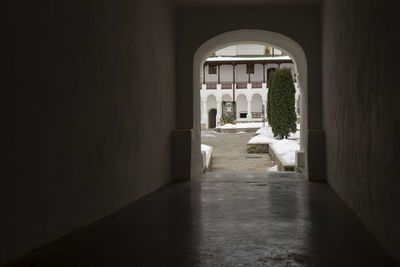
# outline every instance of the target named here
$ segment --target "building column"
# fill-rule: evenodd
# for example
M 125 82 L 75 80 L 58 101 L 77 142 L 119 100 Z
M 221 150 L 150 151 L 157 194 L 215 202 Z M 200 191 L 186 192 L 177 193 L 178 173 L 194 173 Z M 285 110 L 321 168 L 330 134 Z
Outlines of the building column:
M 218 64 L 217 67 L 217 78 L 218 76 L 217 80 L 217 84 L 216 88 L 217 90 L 221 90 L 222 89 L 222 85 L 220 79 L 220 64 Z
M 263 66 L 263 83 L 267 82 L 266 81 L 266 77 L 265 68 L 265 64 L 261 65 Z
M 265 96 L 262 96 L 262 106 L 265 108 L 261 111 L 264 112 L 264 116 L 266 116 L 263 118 L 267 118 L 267 112 L 266 114 L 267 108 L 267 98 L 268 90 L 266 95 L 265 93 Z
M 202 117 L 203 123 L 206 123 L 207 125 L 208 121 L 207 107 L 207 103 L 206 99 L 203 99 L 202 102 Z
M 220 65 L 217 65 L 218 79 L 218 84 L 220 84 Z
M 205 84 L 205 75 L 206 77 L 205 68 L 205 64 L 203 64 L 203 84 Z
M 233 92 L 232 90 L 233 99 L 232 97 L 234 103 L 236 101 L 235 94 L 235 83 L 236 85 L 235 78 L 235 64 L 234 62 L 232 63 L 233 69 L 233 83 L 232 88 Z
M 247 64 L 246 71 L 248 70 L 248 83 L 251 83 L 250 72 L 250 64 Z
M 220 120 L 222 112 L 222 102 L 221 100 L 217 100 L 217 107 L 216 122 L 216 126 L 219 126 L 220 124 Z
M 248 100 L 247 113 L 247 119 L 252 119 L 251 110 L 252 106 L 251 105 L 251 100 Z

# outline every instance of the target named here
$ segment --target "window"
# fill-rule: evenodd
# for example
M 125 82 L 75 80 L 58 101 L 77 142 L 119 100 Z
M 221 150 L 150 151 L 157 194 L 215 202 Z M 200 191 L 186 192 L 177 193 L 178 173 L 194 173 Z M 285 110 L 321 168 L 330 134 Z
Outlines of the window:
M 247 118 L 247 111 L 246 113 L 242 112 L 240 114 L 240 118 Z
M 248 74 L 251 73 L 249 74 L 254 74 L 254 64 L 250 64 L 246 66 L 246 73 Z
M 216 74 L 217 72 L 217 66 L 215 65 L 209 65 L 208 68 L 208 74 Z

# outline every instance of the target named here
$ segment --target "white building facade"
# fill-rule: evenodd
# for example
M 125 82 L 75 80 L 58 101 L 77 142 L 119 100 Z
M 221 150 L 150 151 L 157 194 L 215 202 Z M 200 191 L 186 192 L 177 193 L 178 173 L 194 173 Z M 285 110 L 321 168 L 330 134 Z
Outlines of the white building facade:
M 249 122 L 262 121 L 263 113 L 266 114 L 266 106 L 269 83 L 271 72 L 277 68 L 287 68 L 291 69 L 296 91 L 296 101 L 298 100 L 300 92 L 297 85 L 293 61 L 287 56 L 254 56 L 254 54 L 246 56 L 218 56 L 208 58 L 202 67 L 200 75 L 202 81 L 200 86 L 201 98 L 201 118 L 202 128 L 213 128 L 219 126 L 222 113 L 223 101 L 236 101 L 236 122 Z M 218 51 L 216 55 L 224 50 L 231 55 L 235 55 L 238 50 L 236 45 L 236 51 L 229 47 Z M 258 51 L 247 49 L 253 53 L 263 54 Z M 266 51 L 259 45 L 256 47 L 261 47 L 261 52 Z M 296 111 L 297 110 L 297 101 L 296 102 Z

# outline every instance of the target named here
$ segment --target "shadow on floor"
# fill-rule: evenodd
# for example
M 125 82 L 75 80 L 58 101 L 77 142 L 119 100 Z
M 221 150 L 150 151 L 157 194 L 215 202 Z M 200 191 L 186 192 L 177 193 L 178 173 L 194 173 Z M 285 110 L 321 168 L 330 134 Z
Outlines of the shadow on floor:
M 169 185 L 92 224 L 84 227 L 14 262 L 11 266 L 399 266 L 381 247 L 377 241 L 364 227 L 358 218 L 351 212 L 325 183 L 308 183 L 301 174 L 286 173 L 207 173 L 197 180 Z

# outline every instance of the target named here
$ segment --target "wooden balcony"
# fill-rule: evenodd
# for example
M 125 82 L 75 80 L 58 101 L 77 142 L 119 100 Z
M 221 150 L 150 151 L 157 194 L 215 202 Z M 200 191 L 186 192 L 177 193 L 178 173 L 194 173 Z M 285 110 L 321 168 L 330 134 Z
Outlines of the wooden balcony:
M 262 87 L 262 83 L 264 82 L 256 81 L 254 82 L 252 82 L 252 88 L 254 88 L 261 89 Z
M 237 82 L 236 84 L 236 88 L 239 89 L 247 89 L 247 82 Z
M 213 90 L 217 89 L 217 82 L 206 82 L 206 89 L 209 90 Z
M 218 83 L 216 82 L 207 82 L 205 83 L 207 91 L 208 90 L 216 90 L 217 88 Z M 221 82 L 221 89 L 226 90 L 232 90 L 233 83 L 231 82 Z M 262 89 L 263 82 L 259 81 L 255 81 L 251 83 L 251 88 L 254 89 Z M 247 89 L 248 83 L 249 82 L 236 82 L 236 89 Z M 203 84 L 200 84 L 200 89 L 201 89 Z
M 221 89 L 232 89 L 232 82 L 221 82 Z
M 262 114 L 262 112 L 251 112 L 252 116 L 253 119 L 257 118 L 261 118 Z

